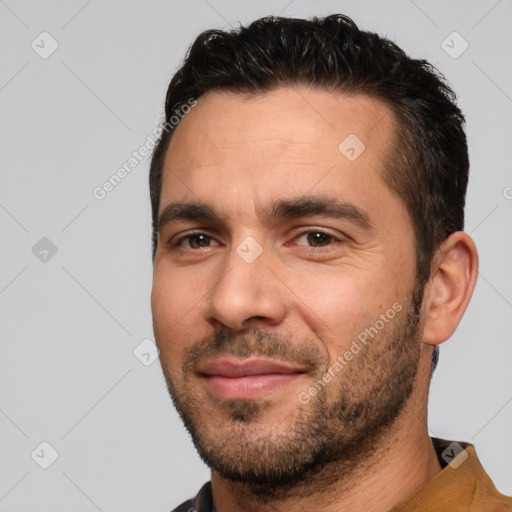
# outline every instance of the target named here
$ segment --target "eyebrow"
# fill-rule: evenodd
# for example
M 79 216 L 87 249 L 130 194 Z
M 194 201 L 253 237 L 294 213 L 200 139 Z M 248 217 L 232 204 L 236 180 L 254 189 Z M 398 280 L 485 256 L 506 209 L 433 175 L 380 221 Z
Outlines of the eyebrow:
M 157 228 L 157 231 L 160 231 L 164 225 L 180 220 L 191 221 L 220 221 L 219 217 L 212 207 L 210 207 L 207 203 L 199 202 L 174 202 L 167 205 L 163 210 L 159 216 Z
M 264 222 L 274 222 L 280 220 L 317 216 L 348 220 L 366 230 L 370 230 L 374 227 L 366 213 L 352 203 L 329 196 L 301 196 L 290 199 L 276 201 L 266 208 L 257 212 L 258 218 Z M 167 205 L 160 214 L 157 228 L 158 232 L 165 225 L 178 220 L 224 223 L 222 217 L 208 204 L 204 202 L 174 202 Z
M 274 203 L 268 212 L 266 212 L 261 216 L 265 219 L 276 220 L 317 216 L 321 216 L 339 219 L 346 219 L 356 224 L 360 227 L 366 230 L 370 230 L 373 226 L 367 214 L 362 210 L 350 202 L 333 197 L 327 196 L 302 196 L 288 200 L 279 200 Z

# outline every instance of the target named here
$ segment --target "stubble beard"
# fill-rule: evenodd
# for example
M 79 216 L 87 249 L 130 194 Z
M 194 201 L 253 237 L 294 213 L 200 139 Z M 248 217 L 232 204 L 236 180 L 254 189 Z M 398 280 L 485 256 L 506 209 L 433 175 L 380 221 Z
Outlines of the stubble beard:
M 194 365 L 202 358 L 228 354 L 242 357 L 252 355 L 276 357 L 299 362 L 307 367 L 312 375 L 310 386 L 319 379 L 332 363 L 324 360 L 315 345 L 274 336 L 255 330 L 242 335 L 219 331 L 193 345 L 187 350 L 178 379 L 173 379 L 162 362 L 162 368 L 172 400 L 186 427 L 202 460 L 216 473 L 235 484 L 243 484 L 250 493 L 265 501 L 286 498 L 292 490 L 294 496 L 311 493 L 317 485 L 324 489 L 342 478 L 348 478 L 362 462 L 373 454 L 404 408 L 411 394 L 418 369 L 421 295 L 416 289 L 408 309 L 398 315 L 345 366 L 337 376 L 305 404 L 299 402 L 296 394 L 289 397 L 294 409 L 279 422 L 272 424 L 265 423 L 266 410 L 272 407 L 271 400 L 228 400 L 212 399 L 223 414 L 210 414 L 189 385 Z

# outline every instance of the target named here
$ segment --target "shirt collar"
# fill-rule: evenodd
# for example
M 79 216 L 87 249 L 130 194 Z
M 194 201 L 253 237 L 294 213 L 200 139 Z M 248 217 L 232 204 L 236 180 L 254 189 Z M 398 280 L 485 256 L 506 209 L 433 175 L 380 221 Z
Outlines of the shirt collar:
M 454 442 L 436 438 L 431 438 L 442 469 L 437 475 L 416 490 L 412 494 L 399 504 L 392 508 L 389 512 L 430 512 L 434 510 L 438 512 L 447 512 L 477 510 L 512 512 L 512 498 L 501 495 L 497 490 L 480 463 L 473 445 L 465 442 Z M 207 482 L 201 489 L 192 503 L 194 507 L 186 512 L 216 512 L 213 503 L 211 482 Z

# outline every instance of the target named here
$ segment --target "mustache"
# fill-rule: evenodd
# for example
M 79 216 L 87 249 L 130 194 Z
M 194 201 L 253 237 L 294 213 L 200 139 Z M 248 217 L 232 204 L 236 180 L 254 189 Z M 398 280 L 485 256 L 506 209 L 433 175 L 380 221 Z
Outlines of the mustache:
M 297 363 L 305 367 L 307 372 L 315 373 L 326 364 L 327 360 L 316 345 L 307 339 L 299 341 L 291 335 L 279 335 L 262 331 L 258 329 L 253 329 L 242 334 L 222 329 L 213 332 L 209 335 L 195 343 L 186 349 L 182 362 L 182 368 L 183 376 L 191 375 L 201 362 L 222 356 L 246 357 L 257 356 Z

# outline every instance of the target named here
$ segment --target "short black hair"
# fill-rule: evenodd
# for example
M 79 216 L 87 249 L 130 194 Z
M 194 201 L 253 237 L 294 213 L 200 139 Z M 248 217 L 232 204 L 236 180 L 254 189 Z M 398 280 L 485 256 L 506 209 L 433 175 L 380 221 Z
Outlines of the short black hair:
M 433 254 L 443 240 L 452 233 L 463 229 L 465 197 L 468 179 L 469 163 L 463 115 L 456 103 L 456 97 L 443 76 L 428 61 L 412 59 L 393 42 L 374 33 L 360 30 L 349 17 L 338 14 L 323 18 L 301 19 L 278 17 L 266 17 L 232 31 L 208 30 L 200 34 L 190 48 L 181 66 L 170 82 L 165 100 L 165 122 L 169 124 L 183 107 L 209 91 L 227 91 L 245 93 L 263 93 L 281 86 L 303 85 L 322 88 L 336 93 L 361 94 L 382 101 L 390 107 L 396 117 L 396 128 L 391 150 L 382 170 L 383 179 L 392 191 L 402 199 L 410 215 L 415 232 L 418 282 L 423 284 L 428 280 Z M 152 237 L 154 261 L 158 242 L 158 222 L 164 157 L 173 133 L 172 129 L 164 132 L 154 149 L 150 169 L 150 191 L 153 227 Z

